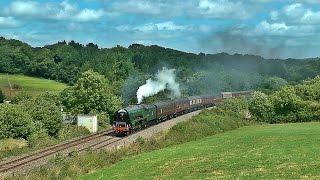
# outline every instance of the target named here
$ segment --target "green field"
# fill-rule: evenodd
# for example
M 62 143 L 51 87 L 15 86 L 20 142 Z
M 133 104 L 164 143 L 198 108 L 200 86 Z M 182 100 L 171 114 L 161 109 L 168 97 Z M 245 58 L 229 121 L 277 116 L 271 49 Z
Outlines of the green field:
M 65 84 L 61 83 L 51 80 L 32 77 L 30 77 L 22 75 L 14 75 L 0 74 L 0 88 L 4 91 L 7 96 L 12 96 L 17 93 L 21 91 L 24 91 L 30 94 L 35 95 L 33 94 L 38 94 L 45 91 L 53 91 L 51 92 L 60 91 L 67 87 L 66 86 Z M 11 89 L 9 83 L 9 81 L 11 85 Z
M 179 179 L 233 179 L 237 178 L 244 179 L 312 179 L 320 179 L 320 123 L 292 124 L 265 125 L 244 127 L 239 129 L 212 136 L 199 140 L 143 154 L 123 160 L 108 168 L 102 169 L 87 175 L 83 179 Z

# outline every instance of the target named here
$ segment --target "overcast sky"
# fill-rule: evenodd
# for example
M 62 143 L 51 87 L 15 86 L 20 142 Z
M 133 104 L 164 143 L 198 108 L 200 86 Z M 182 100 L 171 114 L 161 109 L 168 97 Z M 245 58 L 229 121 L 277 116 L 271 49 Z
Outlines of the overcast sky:
M 254 54 L 270 57 L 293 58 L 315 57 L 320 56 L 320 0 L 192 0 L 188 1 L 176 0 L 126 0 L 82 0 L 74 1 L 68 0 L 30 1 L 26 0 L 22 1 L 0 0 L 0 36 L 22 40 L 34 46 L 41 46 L 64 40 L 74 40 L 85 44 L 91 42 L 95 43 L 102 47 L 112 47 L 118 44 L 123 46 L 127 46 L 133 43 L 139 43 L 147 45 L 155 44 L 180 50 L 197 53 L 201 52 L 210 53 L 226 52 L 231 53 Z

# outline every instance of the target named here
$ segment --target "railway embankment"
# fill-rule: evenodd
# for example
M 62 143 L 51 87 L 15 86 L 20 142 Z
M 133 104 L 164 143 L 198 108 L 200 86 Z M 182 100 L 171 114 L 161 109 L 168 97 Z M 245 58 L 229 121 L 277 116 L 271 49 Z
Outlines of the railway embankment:
M 243 116 L 242 109 L 236 108 L 237 110 L 241 110 L 241 113 L 233 111 L 231 112 L 223 110 L 223 108 L 217 108 L 217 109 L 198 111 L 179 117 L 137 132 L 127 137 L 123 137 L 118 141 L 105 146 L 103 145 L 102 150 L 85 151 L 80 154 L 74 154 L 71 156 L 58 157 L 52 158 L 49 162 L 44 165 L 22 173 L 20 172 L 8 177 L 8 179 L 33 179 L 37 178 L 44 179 L 49 179 L 53 177 L 59 177 L 59 179 L 73 179 L 78 178 L 83 175 L 101 168 L 108 167 L 120 161 L 142 153 L 160 149 L 187 142 L 201 139 L 201 138 L 231 130 L 244 126 L 252 124 L 252 121 L 248 120 Z
M 169 129 L 178 123 L 185 121 L 200 113 L 203 110 L 198 110 L 166 121 L 159 124 L 155 125 L 134 133 L 128 136 L 124 137 L 115 137 L 111 131 L 104 131 L 99 133 L 84 137 L 75 139 L 28 154 L 17 157 L 11 158 L 0 163 L 0 179 L 4 178 L 4 177 L 13 173 L 21 173 L 26 172 L 36 167 L 46 164 L 49 160 L 55 156 L 60 156 L 62 155 L 67 156 L 73 153 L 81 153 L 87 150 L 92 150 L 107 149 L 109 150 L 122 148 L 122 147 L 131 145 L 134 142 L 139 138 L 143 138 L 146 139 L 151 137 L 158 133 L 165 131 Z

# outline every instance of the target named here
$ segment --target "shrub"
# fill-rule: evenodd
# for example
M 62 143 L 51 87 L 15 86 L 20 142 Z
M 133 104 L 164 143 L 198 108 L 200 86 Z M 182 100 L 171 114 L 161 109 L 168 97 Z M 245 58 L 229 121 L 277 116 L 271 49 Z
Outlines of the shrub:
M 244 97 L 240 98 L 237 98 L 227 99 L 221 104 L 217 107 L 220 109 L 227 112 L 234 112 L 239 115 L 245 110 L 247 110 L 249 105 L 248 103 L 248 99 Z
M 62 126 L 62 116 L 61 111 L 55 100 L 56 100 L 53 95 L 49 93 L 45 93 L 33 98 L 27 102 L 24 102 L 20 105 L 23 105 L 32 117 L 34 122 L 39 122 L 43 128 L 45 128 L 48 134 L 52 136 L 56 136 L 61 128 Z
M 297 120 L 300 122 L 307 122 L 311 121 L 320 120 L 320 104 L 315 102 L 307 101 L 301 102 L 299 110 L 296 112 L 297 116 Z
M 22 138 L 27 139 L 35 130 L 35 125 L 33 121 L 32 122 L 32 118 L 20 105 L 6 104 L 5 104 L 0 106 L 0 138 Z
M 320 86 L 320 76 L 317 76 L 317 77 L 311 80 L 306 81 L 305 80 L 303 84 L 300 84 L 296 86 L 295 87 L 296 94 L 304 100 L 313 101 L 320 101 L 320 90 L 319 92 Z
M 45 147 L 58 143 L 57 139 L 54 138 L 48 135 L 47 131 L 43 128 L 41 128 L 41 125 L 39 125 L 36 132 L 35 132 L 29 136 L 28 140 L 28 144 L 30 148 L 40 148 Z
M 302 104 L 302 99 L 298 96 L 297 96 L 293 87 L 292 86 L 288 86 L 288 87 L 283 88 L 280 90 L 271 95 L 270 98 L 274 108 L 275 113 L 279 115 L 283 115 L 285 116 L 291 113 L 297 112 L 301 106 Z
M 259 92 L 254 92 L 250 103 L 249 106 L 249 110 L 252 115 L 258 120 L 261 120 L 265 122 L 272 122 L 272 119 L 274 114 L 273 109 L 273 105 L 272 103 L 266 94 L 263 93 L 258 91 Z

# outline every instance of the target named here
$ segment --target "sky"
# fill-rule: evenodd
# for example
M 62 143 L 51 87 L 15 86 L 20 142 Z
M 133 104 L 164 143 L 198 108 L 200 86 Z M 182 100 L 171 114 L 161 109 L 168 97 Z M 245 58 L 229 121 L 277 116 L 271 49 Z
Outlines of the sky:
M 51 44 L 64 40 L 68 41 L 73 40 L 85 44 L 92 42 L 104 48 L 112 47 L 119 45 L 127 47 L 131 44 L 136 43 L 147 45 L 158 45 L 179 50 L 196 53 L 218 53 L 222 52 L 260 55 L 267 58 L 303 58 L 320 56 L 320 0 L 183 0 L 79 0 L 75 1 L 67 0 L 0 0 L 0 36 L 21 40 L 35 47 Z

